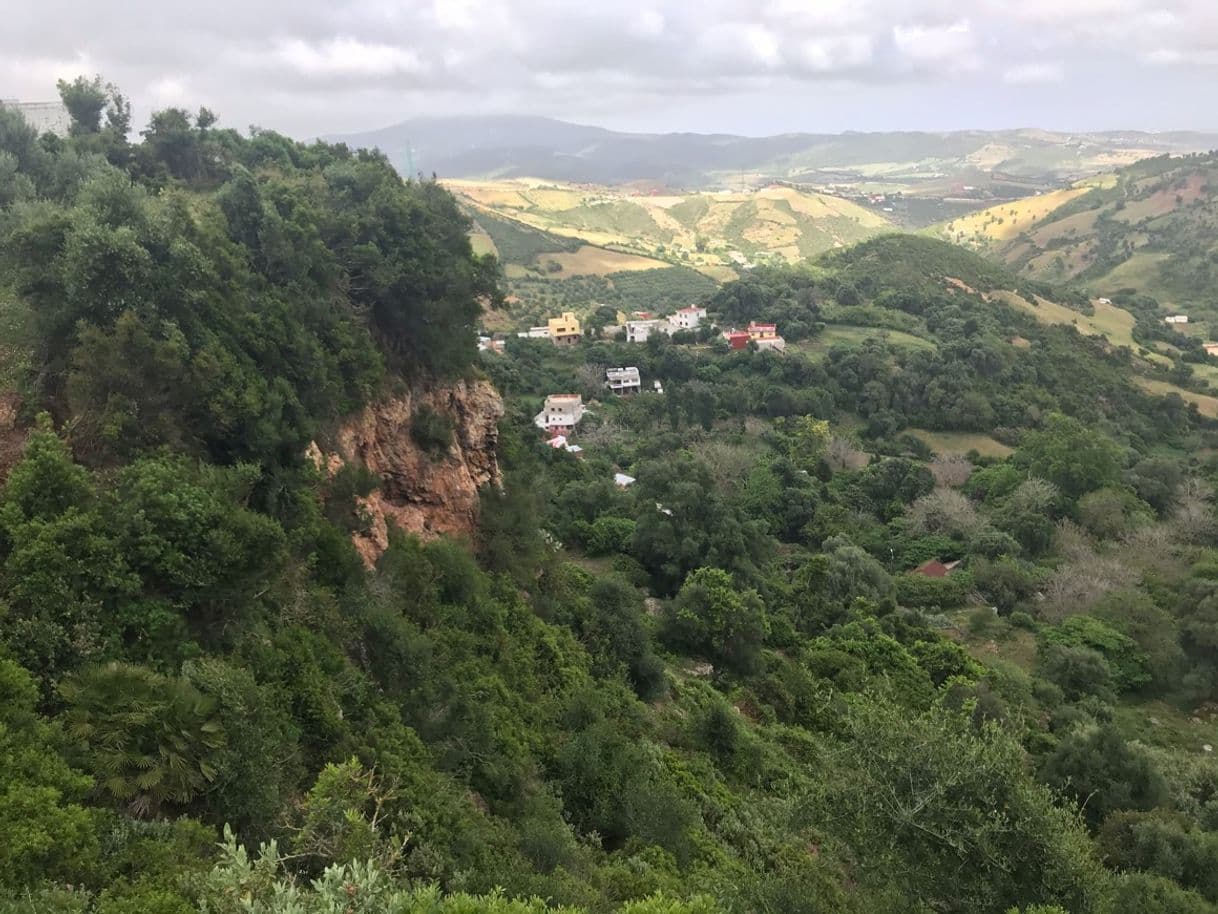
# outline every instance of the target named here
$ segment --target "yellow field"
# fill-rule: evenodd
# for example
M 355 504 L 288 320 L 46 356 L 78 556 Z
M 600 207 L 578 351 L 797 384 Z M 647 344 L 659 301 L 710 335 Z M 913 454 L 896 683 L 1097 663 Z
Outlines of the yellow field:
M 1162 395 L 1170 393 L 1175 393 L 1188 403 L 1196 403 L 1199 412 L 1207 417 L 1218 418 L 1218 397 L 1195 393 L 1165 381 L 1140 377 L 1136 377 L 1135 382 L 1146 391 Z
M 1033 196 L 1002 204 L 957 218 L 939 228 L 939 234 L 951 240 L 958 240 L 962 235 L 965 241 L 978 236 L 994 242 L 1009 241 L 1070 200 L 1087 192 L 1088 187 L 1076 185 L 1071 187 Z
M 754 259 L 758 253 L 793 260 L 865 239 L 893 227 L 888 219 L 847 199 L 778 185 L 767 186 L 752 191 L 651 195 L 598 186 L 566 184 L 528 179 L 489 181 L 451 180 L 445 185 L 474 206 L 556 235 L 581 239 L 594 246 L 618 248 L 671 263 L 681 263 L 712 275 L 721 274 L 742 259 Z
M 543 266 L 549 262 L 557 262 L 563 269 L 557 276 L 602 276 L 617 272 L 645 270 L 666 268 L 671 265 L 666 262 L 631 254 L 586 245 L 573 252 L 554 253 L 542 255 L 539 259 Z
M 497 256 L 498 252 L 492 239 L 483 231 L 479 228 L 475 226 L 469 235 L 472 249 L 474 254 L 479 256 L 489 254 Z
M 1014 452 L 1012 448 L 986 435 L 977 433 L 932 431 L 920 429 L 910 429 L 907 431 L 922 440 L 937 454 L 945 456 L 962 456 L 975 449 L 981 456 L 1004 458 Z

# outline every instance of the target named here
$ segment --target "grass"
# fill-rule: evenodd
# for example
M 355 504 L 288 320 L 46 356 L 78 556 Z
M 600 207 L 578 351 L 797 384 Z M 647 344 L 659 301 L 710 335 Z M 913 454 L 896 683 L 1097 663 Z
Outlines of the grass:
M 1115 708 L 1117 725 L 1126 739 L 1135 739 L 1146 744 L 1165 748 L 1180 749 L 1202 754 L 1204 745 L 1218 746 L 1218 725 L 1213 708 L 1203 708 L 1191 713 L 1162 701 L 1125 701 Z
M 1123 288 L 1135 288 L 1159 297 L 1155 294 L 1159 286 L 1162 264 L 1170 258 L 1170 254 L 1139 251 L 1135 253 L 1128 259 L 1095 281 L 1094 286 L 1104 291 L 1113 292 Z M 1169 300 L 1161 298 L 1162 303 L 1166 305 L 1170 304 Z
M 991 293 L 991 297 L 1035 316 L 1038 321 L 1048 324 L 1073 324 L 1082 333 L 1093 336 L 1104 336 L 1112 345 L 1129 347 L 1135 351 L 1142 347 L 1133 338 L 1135 319 L 1132 314 L 1114 305 L 1093 301 L 1094 314 L 1087 315 L 1037 296 L 1035 305 L 1013 292 L 1001 291 Z M 1170 364 L 1168 357 L 1152 352 L 1147 358 L 1162 364 Z
M 932 350 L 936 347 L 932 341 L 901 331 L 869 326 L 847 325 L 829 325 L 815 338 L 795 344 L 794 348 L 814 354 L 824 355 L 835 346 L 843 346 L 849 348 L 857 348 L 870 339 L 880 340 L 894 346 L 913 349 Z
M 1143 389 L 1151 393 L 1162 395 L 1173 393 L 1178 394 L 1186 403 L 1196 403 L 1199 413 L 1211 418 L 1218 418 L 1218 397 L 1193 392 L 1165 381 L 1142 377 L 1135 377 L 1134 382 Z
M 907 431 L 922 440 L 937 454 L 945 456 L 962 456 L 973 450 L 984 457 L 1004 458 L 1010 455 L 1014 449 L 984 434 L 965 432 L 945 432 L 911 428 Z
M 7 291 L 0 287 L 0 393 L 17 389 L 21 379 L 29 372 L 32 343 L 30 328 L 30 313 L 27 307 L 20 303 Z

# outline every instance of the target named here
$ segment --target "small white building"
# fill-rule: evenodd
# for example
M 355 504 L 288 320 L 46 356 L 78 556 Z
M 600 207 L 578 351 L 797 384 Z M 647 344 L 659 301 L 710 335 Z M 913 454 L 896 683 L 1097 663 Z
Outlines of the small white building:
M 614 476 L 614 484 L 619 488 L 627 488 L 636 482 L 635 478 L 623 473 L 617 472 Z
M 1166 324 L 1181 325 L 1186 324 L 1190 321 L 1187 315 L 1170 315 L 1164 318 Z
M 1101 297 L 1097 299 L 1097 303 L 1103 305 L 1112 305 L 1111 300 L 1105 297 Z
M 497 339 L 487 336 L 480 336 L 478 339 L 478 351 L 487 351 L 501 354 L 505 352 L 505 341 L 501 339 Z
M 687 306 L 678 310 L 668 318 L 669 323 L 673 330 L 692 330 L 697 328 L 702 320 L 707 317 L 706 308 L 698 306 Z
M 785 350 L 785 339 L 779 335 L 772 337 L 766 337 L 753 340 L 759 351 L 763 351 L 768 350 L 781 352 Z
M 654 333 L 667 334 L 670 330 L 670 325 L 666 319 L 650 319 L 646 320 L 632 320 L 626 322 L 626 342 L 641 343 L 646 342 L 650 335 Z
M 534 425 L 551 435 L 569 435 L 584 416 L 586 409 L 579 394 L 555 394 L 545 397 L 543 410 L 534 417 Z
M 620 368 L 611 368 L 606 371 L 606 380 L 605 384 L 614 394 L 625 395 L 637 393 L 641 390 L 641 381 L 639 369 L 635 367 L 624 367 Z
M 551 336 L 548 326 L 530 327 L 527 331 L 518 332 L 517 336 L 521 338 L 542 338 L 547 339 Z

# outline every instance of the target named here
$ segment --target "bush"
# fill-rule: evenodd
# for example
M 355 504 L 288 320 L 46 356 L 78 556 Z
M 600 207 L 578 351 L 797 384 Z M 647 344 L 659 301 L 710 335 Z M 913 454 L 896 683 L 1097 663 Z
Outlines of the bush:
M 971 575 L 960 573 L 942 578 L 931 578 L 923 575 L 910 573 L 895 578 L 897 601 L 904 606 L 914 608 L 954 608 L 964 604 L 972 587 Z
M 635 530 L 635 521 L 631 519 L 611 516 L 601 516 L 589 526 L 587 538 L 587 548 L 590 555 L 623 554 L 628 552 Z
M 434 460 L 446 454 L 450 448 L 455 428 L 451 418 L 426 404 L 420 404 L 411 416 L 410 431 L 412 440 Z
M 1069 618 L 1056 628 L 1047 629 L 1042 636 L 1046 645 L 1059 645 L 1072 648 L 1087 648 L 1102 656 L 1110 668 L 1113 687 L 1122 692 L 1138 689 L 1146 685 L 1151 679 L 1147 667 L 1147 654 L 1133 640 L 1099 619 L 1085 615 L 1077 615 Z

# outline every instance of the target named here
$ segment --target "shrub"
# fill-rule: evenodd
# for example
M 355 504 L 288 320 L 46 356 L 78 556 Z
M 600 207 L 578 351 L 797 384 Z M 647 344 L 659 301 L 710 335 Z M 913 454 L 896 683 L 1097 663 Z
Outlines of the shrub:
M 447 453 L 451 444 L 455 427 L 451 418 L 426 404 L 420 404 L 411 416 L 410 431 L 412 440 L 434 460 Z

